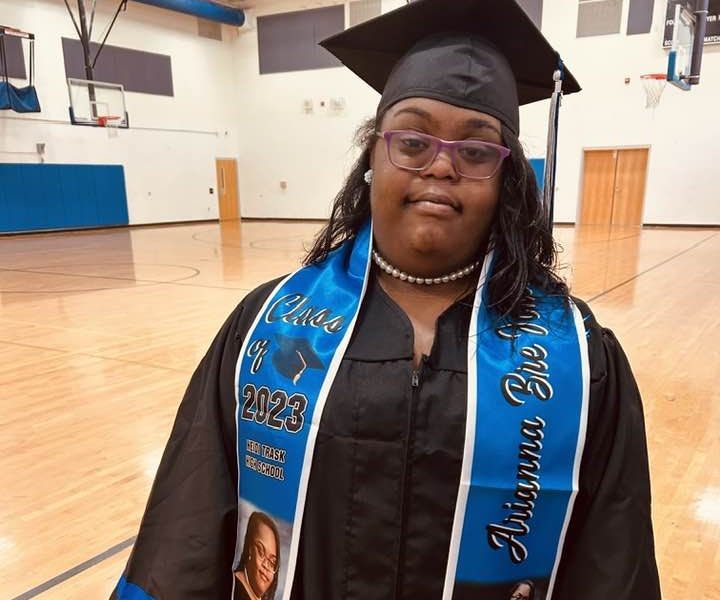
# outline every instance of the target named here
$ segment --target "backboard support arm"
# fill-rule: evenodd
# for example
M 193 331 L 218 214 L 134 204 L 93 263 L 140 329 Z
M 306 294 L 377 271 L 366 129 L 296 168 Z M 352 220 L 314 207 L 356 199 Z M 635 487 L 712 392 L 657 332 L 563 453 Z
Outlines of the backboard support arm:
M 98 59 L 113 28 L 121 11 L 126 10 L 127 4 L 127 0 L 120 0 L 117 8 L 112 20 L 98 49 L 92 64 L 93 70 Z
M 694 13 L 695 17 L 696 28 L 693 45 L 692 53 L 691 72 L 688 78 L 689 85 L 697 85 L 700 81 L 700 76 L 704 46 L 704 41 L 706 32 L 708 11 L 709 0 L 695 0 L 695 9 Z

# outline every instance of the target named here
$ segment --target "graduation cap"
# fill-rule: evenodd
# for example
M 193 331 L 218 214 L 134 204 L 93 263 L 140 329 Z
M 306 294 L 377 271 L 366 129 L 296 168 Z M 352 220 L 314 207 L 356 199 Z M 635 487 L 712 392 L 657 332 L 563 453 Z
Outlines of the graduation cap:
M 280 334 L 276 334 L 275 337 L 278 343 L 279 349 L 272 356 L 272 363 L 280 374 L 289 379 L 295 384 L 299 381 L 306 369 L 321 369 L 325 367 L 310 345 L 307 339 L 303 338 L 293 338 Z
M 516 0 L 417 0 L 412 3 L 348 29 L 322 41 L 321 45 L 382 95 L 378 109 L 378 115 L 400 100 L 412 97 L 425 97 L 490 114 L 498 119 L 517 136 L 519 132 L 519 106 L 553 97 L 547 168 L 554 175 L 555 138 L 561 79 L 563 93 L 577 92 L 581 88 L 570 72 L 564 68 L 558 55 Z M 549 191 L 547 177 L 545 184 L 551 206 L 554 180 Z
M 382 95 L 378 113 L 398 101 L 413 96 L 428 97 L 493 115 L 517 134 L 519 130 L 518 106 L 552 97 L 554 89 L 553 73 L 559 68 L 559 56 L 522 8 L 513 0 L 419 0 L 358 25 L 324 40 L 320 44 Z M 580 88 L 573 75 L 565 69 L 563 87 L 565 93 L 579 92 Z

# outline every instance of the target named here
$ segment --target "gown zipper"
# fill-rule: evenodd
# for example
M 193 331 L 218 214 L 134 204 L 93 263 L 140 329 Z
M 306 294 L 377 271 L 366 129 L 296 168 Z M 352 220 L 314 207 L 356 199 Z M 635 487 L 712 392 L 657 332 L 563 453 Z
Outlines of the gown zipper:
M 413 369 L 411 376 L 411 386 L 412 392 L 410 404 L 408 408 L 408 417 L 407 421 L 405 455 L 404 459 L 403 468 L 402 486 L 400 496 L 400 532 L 399 536 L 396 569 L 395 589 L 393 597 L 396 600 L 400 599 L 401 583 L 401 572 L 405 548 L 405 540 L 404 542 L 406 524 L 405 519 L 405 508 L 407 500 L 407 490 L 409 486 L 410 464 L 411 450 L 414 439 L 413 439 L 415 408 L 418 399 L 421 383 L 422 373 L 427 357 L 423 355 L 420 364 L 417 369 Z

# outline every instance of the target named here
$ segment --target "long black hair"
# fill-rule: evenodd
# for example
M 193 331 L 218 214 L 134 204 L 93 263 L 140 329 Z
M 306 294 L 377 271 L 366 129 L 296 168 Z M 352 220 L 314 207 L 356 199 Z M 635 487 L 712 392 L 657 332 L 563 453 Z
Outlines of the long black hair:
M 568 288 L 555 272 L 557 253 L 533 170 L 516 135 L 503 125 L 502 130 L 503 143 L 511 150 L 511 155 L 503 164 L 501 192 L 492 228 L 496 259 L 494 269 L 488 284 L 489 305 L 501 315 L 517 320 L 523 312 L 523 299 L 527 298 L 529 284 L 537 286 L 548 294 L 567 296 Z M 375 133 L 377 124 L 383 119 L 380 114 L 376 119 L 367 120 L 357 131 L 354 142 L 363 150 L 333 203 L 329 221 L 316 237 L 304 261 L 306 265 L 323 261 L 332 250 L 356 234 L 370 216 L 370 188 L 364 180 L 364 174 L 370 167 L 370 157 L 378 139 Z
M 277 551 L 277 569 L 275 573 L 271 584 L 263 596 L 263 600 L 273 600 L 277 589 L 280 564 L 280 538 L 278 530 L 272 518 L 263 512 L 255 511 L 250 515 L 247 526 L 242 553 L 239 562 L 237 571 L 244 570 L 250 559 L 250 554 L 253 542 L 258 536 L 259 524 L 263 524 L 272 530 L 275 539 Z

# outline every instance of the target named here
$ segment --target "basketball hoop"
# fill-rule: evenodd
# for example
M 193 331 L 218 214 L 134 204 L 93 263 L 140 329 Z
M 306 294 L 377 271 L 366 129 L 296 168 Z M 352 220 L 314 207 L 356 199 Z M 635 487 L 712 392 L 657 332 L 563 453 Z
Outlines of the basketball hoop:
M 119 127 L 120 117 L 118 116 L 104 115 L 106 116 L 97 116 L 97 123 L 99 127 Z M 117 121 L 117 123 L 114 122 Z
M 640 76 L 646 95 L 646 108 L 656 108 L 659 103 L 667 81 L 667 75 L 663 73 L 656 73 L 652 74 L 645 74 Z
M 97 123 L 100 128 L 107 128 L 108 138 L 114 138 L 118 137 L 118 129 L 121 127 L 122 123 L 121 117 L 112 115 L 102 115 L 97 117 Z

